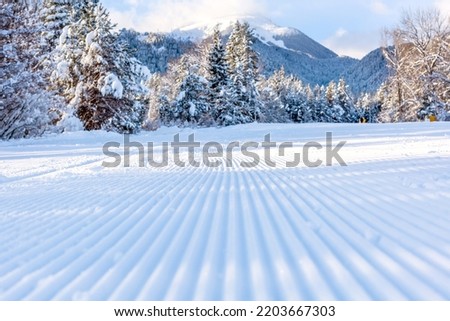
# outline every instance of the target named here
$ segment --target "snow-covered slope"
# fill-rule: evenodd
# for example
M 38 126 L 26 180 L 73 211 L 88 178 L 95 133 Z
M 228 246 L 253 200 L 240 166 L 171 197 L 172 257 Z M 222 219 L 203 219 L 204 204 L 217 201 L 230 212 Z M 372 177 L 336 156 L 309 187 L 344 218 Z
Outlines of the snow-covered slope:
M 343 76 L 354 93 L 357 94 L 364 92 L 372 93 L 376 92 L 387 79 L 389 75 L 388 63 L 384 57 L 381 47 L 371 52 L 344 73 Z
M 249 159 L 236 151 L 231 167 L 178 167 L 172 162 L 165 168 L 137 168 L 138 157 L 134 148 L 131 168 L 103 168 L 102 161 L 111 159 L 102 155 L 102 145 L 109 141 L 123 142 L 123 137 L 114 133 L 92 132 L 70 133 L 41 139 L 0 142 L 0 300 L 70 300 L 74 299 L 117 300 L 191 300 L 251 299 L 266 300 L 332 300 L 336 299 L 419 300 L 450 300 L 450 123 L 378 124 L 378 125 L 313 124 L 305 125 L 249 125 L 217 129 L 192 130 L 171 128 L 132 137 L 132 141 L 161 143 L 180 133 L 183 140 L 192 132 L 201 143 L 213 140 L 225 145 L 233 141 L 261 141 L 267 133 L 272 133 L 272 141 L 297 143 L 286 155 L 291 161 L 292 152 L 301 152 L 300 146 L 309 141 L 324 142 L 325 132 L 333 132 L 335 143 L 343 139 L 348 141 L 341 154 L 348 167 L 286 168 L 282 166 L 286 159 L 273 157 L 278 167 L 272 168 L 262 164 L 254 168 L 243 168 L 240 161 Z M 310 155 L 313 160 L 322 154 L 315 152 Z
M 199 41 L 204 39 L 212 35 L 216 27 L 225 35 L 230 34 L 235 21 L 246 22 L 253 28 L 255 36 L 263 43 L 272 46 L 276 46 L 285 49 L 291 50 L 308 55 L 314 58 L 323 59 L 338 57 L 335 53 L 307 36 L 297 29 L 288 27 L 281 27 L 275 24 L 268 18 L 257 16 L 245 15 L 247 16 L 229 16 L 222 18 L 216 19 L 187 26 L 177 29 L 172 32 L 172 36 L 186 40 Z

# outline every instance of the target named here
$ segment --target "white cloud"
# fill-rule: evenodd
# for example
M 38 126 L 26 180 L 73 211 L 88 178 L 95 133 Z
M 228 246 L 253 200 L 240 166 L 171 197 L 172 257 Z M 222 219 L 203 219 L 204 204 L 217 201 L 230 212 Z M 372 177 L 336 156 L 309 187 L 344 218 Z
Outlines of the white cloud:
M 438 0 L 435 2 L 435 6 L 444 14 L 450 16 L 450 1 L 448 0 Z
M 120 28 L 131 28 L 136 30 L 145 31 L 150 31 L 148 30 L 140 30 L 138 26 L 141 24 L 139 22 L 141 18 L 141 15 L 137 13 L 136 9 L 132 9 L 125 11 L 121 11 L 114 9 L 110 9 L 110 16 L 113 22 L 118 24 L 119 29 Z
M 379 0 L 372 0 L 370 7 L 371 7 L 372 12 L 373 12 L 380 15 L 386 15 L 390 13 L 390 11 L 388 7 L 383 1 Z
M 366 55 L 371 51 L 375 49 L 380 46 L 380 36 L 379 32 L 375 31 L 370 32 L 360 33 L 349 32 L 343 28 L 339 28 L 332 36 L 322 41 L 322 44 L 329 48 L 338 54 L 344 56 L 348 56 L 360 59 Z
M 349 32 L 343 28 L 340 28 L 336 31 L 335 36 L 335 37 L 340 38 L 344 36 Z
M 149 2 L 141 0 L 126 0 L 131 5 L 129 9 L 124 11 L 111 10 L 111 16 L 114 22 L 118 23 L 120 27 L 124 27 L 133 28 L 139 31 L 169 31 L 177 27 L 188 25 L 194 23 L 231 15 L 256 14 L 264 15 L 266 12 L 264 1 L 259 0 L 234 0 L 222 1 L 200 0 L 160 0 Z
M 140 0 L 125 0 L 125 3 L 132 6 L 136 6 L 140 4 L 141 3 L 143 2 Z

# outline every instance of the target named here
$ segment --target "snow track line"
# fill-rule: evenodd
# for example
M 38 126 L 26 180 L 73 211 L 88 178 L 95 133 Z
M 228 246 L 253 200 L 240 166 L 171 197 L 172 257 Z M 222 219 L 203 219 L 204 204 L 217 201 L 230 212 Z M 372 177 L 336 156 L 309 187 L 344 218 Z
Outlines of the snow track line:
M 411 293 L 410 288 L 411 280 L 417 279 L 413 277 L 408 269 L 404 268 L 400 268 L 401 264 L 375 247 L 373 248 L 374 254 L 368 257 L 362 249 L 361 243 L 366 241 L 364 237 L 356 238 L 358 227 L 352 227 L 354 220 L 351 220 L 346 216 L 353 211 L 336 203 L 335 198 L 331 198 L 333 189 L 326 188 L 329 194 L 325 195 L 321 192 L 325 188 L 320 187 L 315 189 L 316 195 L 321 195 L 320 199 L 323 203 L 323 209 L 316 212 L 323 213 L 323 222 L 329 221 L 328 225 L 333 231 L 329 230 L 324 236 L 328 236 L 336 234 L 339 237 L 334 239 L 331 244 L 339 244 L 346 247 L 348 245 L 352 246 L 346 250 L 334 251 L 341 253 L 348 253 L 354 249 L 362 259 L 366 260 L 372 266 L 377 268 L 377 271 L 383 272 L 389 283 L 394 284 L 402 285 L 404 293 Z M 436 292 L 431 290 L 427 284 L 421 282 L 421 295 L 435 298 L 436 299 L 443 298 Z M 304 188 L 305 192 L 311 196 L 303 199 L 307 200 L 316 199 L 310 188 L 308 189 Z M 401 276 L 394 272 L 399 268 L 404 271 Z M 373 284 L 369 287 L 373 289 L 377 288 L 377 284 Z M 358 270 L 353 269 L 353 273 L 358 274 Z M 416 282 L 414 286 L 419 286 Z M 419 298 L 409 298 L 412 299 L 421 299 Z M 375 296 L 371 299 L 377 299 Z M 379 258 L 383 258 L 382 262 Z
M 288 263 L 284 257 L 283 252 L 283 247 L 278 246 L 276 239 L 269 237 L 273 234 L 271 228 L 265 221 L 267 217 L 266 209 L 263 206 L 263 201 L 258 187 L 252 179 L 254 172 L 248 171 L 242 171 L 240 177 L 240 185 L 250 187 L 242 191 L 244 197 L 242 197 L 244 206 L 242 210 L 244 222 L 245 222 L 244 229 L 246 231 L 248 259 L 250 268 L 250 277 L 253 291 L 252 298 L 256 300 L 283 300 L 283 296 L 290 297 L 298 297 L 300 293 L 287 284 L 295 281 L 291 271 L 285 265 Z M 266 278 L 271 274 L 274 278 Z
M 118 216 L 111 215 L 100 217 L 99 216 L 100 222 L 91 222 L 90 226 L 93 228 L 92 231 L 96 229 L 96 226 L 102 226 L 99 231 L 86 239 L 79 235 L 84 229 L 79 230 L 79 226 L 84 224 L 81 222 L 77 225 L 72 226 L 71 229 L 74 232 L 69 231 L 65 231 L 65 234 L 61 235 L 61 238 L 56 239 L 53 243 L 54 245 L 59 244 L 63 248 L 68 241 L 72 242 L 72 245 L 69 245 L 69 249 L 73 249 L 75 244 L 79 246 L 79 241 L 81 238 L 82 243 L 86 243 L 89 238 L 96 237 L 102 237 L 101 230 L 108 231 L 110 225 L 114 226 L 115 221 L 119 222 L 121 219 L 120 213 L 125 210 L 131 210 L 126 203 L 122 206 L 118 206 L 112 214 L 115 212 L 119 214 Z M 38 253 L 41 253 L 42 259 L 42 264 L 47 263 L 45 259 L 46 257 L 50 257 L 56 260 L 54 254 L 47 254 L 39 249 L 30 249 L 33 251 L 38 251 Z M 111 203 L 109 211 L 107 207 L 104 212 L 107 213 L 115 208 L 117 204 Z M 68 239 L 62 240 L 68 232 L 72 236 Z M 88 244 L 95 244 L 99 239 L 95 239 Z M 50 244 L 46 244 L 47 249 L 53 249 L 53 246 L 47 246 Z M 12 277 L 7 277 L 10 282 L 14 280 Z M 130 224 L 138 223 L 130 219 Z M 72 257 L 69 261 L 74 259 L 76 257 Z M 52 266 L 54 270 L 57 266 Z M 111 217 L 113 221 L 107 221 L 111 219 Z M 30 264 L 26 266 L 30 268 Z M 18 287 L 17 283 L 14 287 Z M 24 256 L 28 255 L 25 252 Z M 86 232 L 82 233 L 86 235 Z M 0 273 L 1 276 L 4 273 Z M 0 287 L 3 285 L 0 283 Z M 62 244 L 59 242 L 63 241 Z M 77 253 L 73 253 L 76 255 Z
M 198 184 L 204 184 L 203 188 L 209 188 L 214 182 L 214 176 L 212 175 L 203 182 L 203 174 L 200 174 L 198 180 L 192 183 L 190 187 L 191 191 L 197 194 L 190 199 L 185 198 L 174 214 L 181 220 L 176 233 L 169 233 L 168 229 L 162 230 L 162 234 L 175 235 L 174 239 L 166 238 L 168 246 L 164 246 L 165 250 L 154 270 L 149 270 L 151 274 L 138 293 L 136 299 L 141 300 L 148 298 L 157 300 L 168 299 L 189 300 L 188 294 L 178 293 L 186 286 L 185 291 L 192 288 L 196 279 L 195 275 L 198 270 L 191 266 L 196 264 L 196 255 L 203 255 L 205 244 L 198 241 L 206 231 L 204 225 L 209 225 L 208 220 L 205 224 L 204 219 L 208 218 L 207 213 L 202 213 L 204 194 L 198 191 Z M 155 289 L 164 289 L 161 292 L 155 291 Z M 185 278 L 188 271 L 190 276 Z
M 117 231 L 115 231 L 116 239 L 111 243 L 111 247 L 105 246 L 99 251 L 106 251 L 105 255 L 99 257 L 97 261 L 86 263 L 89 264 L 90 271 L 86 273 L 85 279 L 88 280 L 83 282 L 78 279 L 74 279 L 72 283 L 77 286 L 77 293 L 83 297 L 84 293 L 89 293 L 89 288 L 93 286 L 92 281 L 97 279 L 104 274 L 97 272 L 97 274 L 93 276 L 91 274 L 99 261 L 98 265 L 102 266 L 104 257 L 108 255 L 111 257 L 110 248 L 114 250 L 120 256 L 125 254 L 127 250 L 131 249 L 134 245 L 137 237 L 147 234 L 146 227 L 153 227 L 153 219 L 159 219 L 161 213 L 152 209 L 169 204 L 170 195 L 154 203 L 150 206 L 152 199 L 150 198 L 143 203 L 136 202 L 134 205 L 121 209 L 117 209 L 117 215 L 122 216 L 118 213 L 136 213 L 140 218 L 138 221 L 131 219 L 129 225 L 127 226 L 122 223 L 117 225 Z M 146 207 L 151 208 L 150 212 L 139 211 Z M 165 187 L 167 191 L 174 187 L 169 184 Z M 109 264 L 100 268 L 108 268 L 110 264 Z M 142 188 L 142 186 L 136 186 L 137 190 Z M 89 287 L 83 285 L 88 283 Z M 80 291 L 79 287 L 82 287 L 82 291 Z M 108 240 L 111 238 L 109 235 Z M 65 299 L 69 299 L 66 296 Z
M 259 203 L 259 217 L 264 218 L 261 223 L 267 239 L 266 243 L 270 244 L 271 252 L 276 262 L 273 267 L 279 285 L 283 287 L 281 292 L 286 294 L 282 299 L 287 300 L 294 298 L 307 298 L 314 297 L 316 291 L 320 291 L 321 295 L 325 298 L 335 298 L 336 295 L 327 283 L 324 277 L 325 271 L 320 271 L 320 267 L 314 262 L 314 251 L 310 251 L 306 243 L 293 229 L 294 225 L 302 230 L 301 235 L 308 233 L 301 224 L 290 225 L 294 222 L 285 219 L 288 214 L 298 217 L 300 213 L 289 203 L 273 202 L 282 194 L 278 189 L 274 189 L 272 181 L 268 184 L 259 173 L 255 172 L 253 179 L 254 184 L 261 187 L 256 194 L 259 197 L 252 200 L 255 204 Z M 280 215 L 278 219 L 274 220 L 272 213 L 277 213 Z M 289 266 L 295 266 L 295 269 L 289 269 Z M 296 288 L 291 286 L 296 283 Z
M 134 266 L 130 268 L 125 277 L 117 286 L 111 295 L 111 299 L 115 300 L 120 299 L 127 299 L 131 300 L 137 298 L 142 286 L 158 266 L 158 262 L 155 258 L 162 258 L 167 249 L 168 244 L 170 244 L 170 237 L 177 234 L 175 232 L 179 224 L 183 222 L 184 217 L 182 212 L 177 210 L 185 199 L 179 196 L 171 200 L 169 207 L 164 210 L 167 212 L 160 216 L 154 223 L 147 227 L 147 231 L 143 236 L 136 240 L 132 248 L 130 248 L 128 254 L 124 257 L 124 261 L 134 262 Z M 194 181 L 188 174 L 183 179 L 190 183 L 179 183 L 182 187 L 179 191 L 179 195 L 187 194 L 193 184 L 202 178 L 200 174 Z M 133 255 L 130 259 L 127 257 Z
M 105 158 L 103 157 L 98 159 L 79 163 L 60 169 L 54 169 L 34 174 L 27 175 L 12 179 L 9 179 L 5 182 L 3 184 L 7 183 L 11 183 L 24 181 L 41 178 L 46 176 L 49 175 L 57 173 L 63 173 L 70 170 L 74 169 L 91 165 L 97 163 L 101 164 L 101 163 Z
M 229 203 L 226 199 L 226 192 L 224 187 L 229 185 L 229 176 L 224 173 L 219 173 L 220 180 L 216 181 L 216 185 L 217 197 L 210 201 L 212 205 L 214 200 L 216 205 L 213 212 L 211 230 L 209 231 L 205 240 L 206 246 L 204 255 L 201 262 L 200 261 L 198 280 L 193 290 L 193 300 L 205 300 L 209 298 L 213 300 L 219 300 L 223 298 L 224 278 L 224 271 L 226 262 L 225 257 L 226 250 L 225 246 L 227 231 L 226 221 L 227 217 L 225 214 L 229 212 Z M 224 212 L 216 214 L 219 209 Z
M 202 184 L 201 191 L 202 193 L 198 195 L 195 201 L 199 204 L 208 192 L 208 196 L 202 205 L 198 208 L 193 204 L 186 215 L 198 215 L 197 221 L 188 244 L 180 260 L 179 264 L 172 278 L 168 283 L 170 284 L 164 296 L 164 299 L 171 300 L 194 300 L 192 289 L 196 287 L 199 279 L 203 262 L 205 258 L 208 239 L 204 239 L 211 229 L 215 215 L 209 215 L 215 210 L 214 202 L 217 197 L 218 192 L 214 188 L 218 180 L 222 180 L 223 174 L 211 174 L 206 183 Z M 148 298 L 152 292 L 152 285 L 147 283 L 139 295 L 144 299 Z M 184 286 L 177 286 L 182 283 Z
M 432 247 L 429 241 L 427 246 L 422 239 L 417 239 L 416 234 L 405 232 L 403 235 L 408 237 L 399 237 L 398 232 L 401 225 L 396 224 L 394 229 L 392 222 L 384 220 L 378 213 L 383 211 L 382 208 L 377 213 L 376 209 L 380 207 L 375 206 L 365 210 L 365 216 L 353 211 L 359 219 L 370 226 L 378 227 L 378 230 L 374 230 L 366 236 L 379 244 L 376 245 L 381 248 L 390 255 L 393 255 L 392 251 L 392 247 L 383 248 L 382 244 L 388 242 L 396 245 L 397 249 L 405 254 L 404 256 L 409 256 L 412 261 L 415 261 L 415 264 L 409 264 L 412 262 L 403 262 L 405 268 L 410 266 L 417 267 L 417 273 L 433 274 L 437 277 L 432 281 L 441 279 L 446 277 L 450 277 L 450 273 L 448 268 L 450 265 L 450 260 L 448 253 L 442 253 L 442 249 L 445 252 L 445 246 L 449 243 L 443 243 L 437 247 Z M 446 296 L 450 296 L 450 291 L 444 288 L 443 290 L 447 293 Z M 437 287 L 442 289 L 442 284 L 436 282 Z M 434 242 L 437 242 L 435 234 L 433 234 Z M 416 250 L 420 247 L 420 251 Z M 429 234 L 428 239 L 431 239 Z M 392 243 L 394 241 L 399 243 Z M 347 196 L 350 194 L 344 194 Z
M 299 189 L 295 189 L 294 193 L 303 196 L 298 198 L 286 198 L 283 193 L 279 193 L 276 197 L 282 197 L 285 202 L 271 202 L 277 206 L 288 206 L 288 204 L 294 209 L 299 209 L 299 215 L 288 214 L 295 213 L 295 210 L 280 210 L 286 220 L 284 228 L 279 227 L 284 235 L 291 229 L 293 233 L 288 242 L 292 242 L 296 239 L 300 240 L 309 250 L 308 256 L 313 258 L 314 264 L 320 269 L 319 278 L 325 281 L 328 285 L 332 286 L 333 292 L 333 299 L 351 299 L 355 297 L 370 299 L 369 291 L 360 285 L 365 284 L 353 276 L 354 272 L 346 266 L 346 262 L 340 259 L 338 250 L 335 246 L 336 238 L 332 240 L 323 237 L 319 232 L 324 226 L 314 208 L 306 202 L 302 201 L 305 195 L 300 194 L 299 190 L 305 192 L 299 184 Z M 284 178 L 277 175 L 278 184 L 271 175 L 266 175 L 268 180 L 271 180 L 271 186 L 276 186 L 280 184 L 279 180 Z M 352 289 L 351 293 L 345 292 L 347 287 Z M 312 283 L 311 287 L 315 286 Z M 322 297 L 324 292 L 321 292 Z
M 317 196 L 322 194 L 320 190 L 315 189 L 313 195 L 310 191 L 310 187 L 306 186 L 301 189 L 305 195 L 297 199 L 306 201 L 310 210 L 309 219 L 313 222 L 318 218 L 318 227 L 315 233 L 330 247 L 331 251 L 341 263 L 345 271 L 351 271 L 351 276 L 346 283 L 350 286 L 352 278 L 357 278 L 353 283 L 365 285 L 365 290 L 373 294 L 369 295 L 373 300 L 377 298 L 377 290 L 379 295 L 388 288 L 392 296 L 398 291 L 391 286 L 392 280 L 386 279 L 387 275 L 380 274 L 378 271 L 385 269 L 375 269 L 379 260 L 373 261 L 373 256 L 367 256 L 360 246 L 364 239 L 353 233 L 347 221 L 335 216 L 336 208 L 332 208 L 318 200 L 323 201 L 326 195 L 322 195 L 319 199 Z M 354 293 L 341 294 L 338 298 L 351 299 L 353 295 L 360 296 Z M 390 260 L 394 265 L 396 263 L 388 257 L 384 256 L 384 260 L 387 264 Z M 405 299 L 404 294 L 396 297 L 398 299 Z M 353 288 L 340 285 L 339 289 Z M 368 280 L 367 273 L 369 270 L 372 277 Z M 338 207 L 338 202 L 333 204 Z

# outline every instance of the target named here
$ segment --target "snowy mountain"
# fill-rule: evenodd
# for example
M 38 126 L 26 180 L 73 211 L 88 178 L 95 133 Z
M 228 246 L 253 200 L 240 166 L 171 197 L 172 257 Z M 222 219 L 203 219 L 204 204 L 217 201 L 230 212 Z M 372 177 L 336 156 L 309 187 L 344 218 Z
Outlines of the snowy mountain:
M 254 46 L 260 57 L 264 74 L 269 75 L 282 67 L 290 74 L 295 75 L 303 81 L 312 85 L 318 84 L 325 85 L 333 80 L 337 81 L 340 77 L 344 77 L 354 93 L 367 92 L 375 92 L 388 75 L 387 64 L 380 49 L 373 51 L 361 60 L 348 57 L 340 57 L 335 53 L 295 28 L 278 26 L 269 19 L 261 16 L 248 15 L 244 16 L 230 16 L 194 24 L 176 29 L 167 36 L 180 40 L 197 43 L 209 38 L 217 27 L 226 38 L 230 34 L 235 21 L 246 22 L 253 28 L 256 39 Z
M 341 57 L 295 28 L 283 27 L 278 26 L 267 18 L 256 16 L 232 16 L 199 23 L 176 29 L 170 33 L 162 34 L 150 33 L 140 34 L 134 31 L 122 30 L 120 35 L 135 51 L 135 56 L 153 72 L 165 72 L 170 61 L 175 60 L 183 54 L 192 50 L 199 43 L 208 42 L 216 27 L 220 30 L 225 41 L 231 32 L 233 24 L 237 21 L 249 23 L 253 30 L 256 40 L 253 47 L 258 54 L 263 75 L 269 76 L 283 67 L 287 74 L 295 75 L 305 83 L 313 86 L 317 84 L 326 86 L 331 80 L 338 81 L 341 76 L 345 78 L 351 89 L 355 94 L 362 92 L 374 92 L 387 77 L 387 66 L 380 50 L 372 52 L 361 60 L 348 57 Z
M 384 56 L 381 48 L 378 48 L 364 57 L 356 64 L 342 75 L 347 81 L 348 84 L 352 89 L 354 93 L 371 92 L 375 92 L 387 78 L 389 74 L 388 64 Z
M 217 27 L 225 37 L 229 35 L 236 21 L 248 23 L 252 28 L 257 39 L 264 44 L 308 55 L 312 58 L 325 59 L 337 57 L 337 54 L 315 41 L 300 31 L 294 28 L 278 26 L 269 19 L 264 17 L 247 15 L 248 16 L 229 16 L 179 28 L 173 31 L 171 35 L 176 38 L 198 42 L 211 36 Z

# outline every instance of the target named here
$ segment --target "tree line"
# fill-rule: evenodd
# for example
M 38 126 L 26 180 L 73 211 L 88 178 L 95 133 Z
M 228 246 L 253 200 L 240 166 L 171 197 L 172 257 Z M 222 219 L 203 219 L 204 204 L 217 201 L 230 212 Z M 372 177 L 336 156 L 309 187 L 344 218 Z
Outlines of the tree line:
M 380 105 L 376 95 L 363 95 L 361 99 L 355 100 L 343 78 L 336 82 L 332 81 L 326 86 L 315 86 L 305 85 L 297 77 L 286 74 L 283 67 L 267 78 L 262 75 L 257 53 L 252 48 L 254 37 L 250 26 L 246 23 L 236 22 L 226 44 L 220 32 L 216 29 L 211 39 L 195 50 L 183 55 L 181 59 L 170 64 L 167 73 L 152 76 L 149 86 L 151 91 L 149 109 L 149 116 L 144 126 L 148 129 L 155 129 L 161 125 L 196 126 L 224 126 L 255 122 L 344 122 L 375 121 L 380 109 Z
M 432 115 L 444 121 L 450 115 L 450 36 L 449 21 L 436 10 L 422 10 L 405 13 L 398 27 L 386 32 L 385 54 L 392 74 L 376 93 L 353 96 L 344 79 L 323 86 L 303 84 L 297 77 L 286 74 L 283 68 L 268 77 L 262 75 L 257 52 L 253 49 L 254 37 L 251 27 L 245 23 L 236 22 L 229 37 L 225 38 L 217 29 L 211 38 L 170 64 L 167 72 L 151 74 L 145 66 L 133 56 L 130 49 L 116 31 L 107 11 L 98 0 L 45 0 L 41 6 L 32 1 L 7 1 L 0 3 L 0 25 L 5 45 L 0 50 L 1 65 L 0 80 L 0 138 L 5 139 L 37 136 L 48 131 L 61 131 L 75 129 L 95 130 L 100 129 L 129 133 L 134 133 L 142 129 L 153 130 L 163 125 L 192 126 L 226 126 L 254 122 L 379 122 L 420 121 Z

